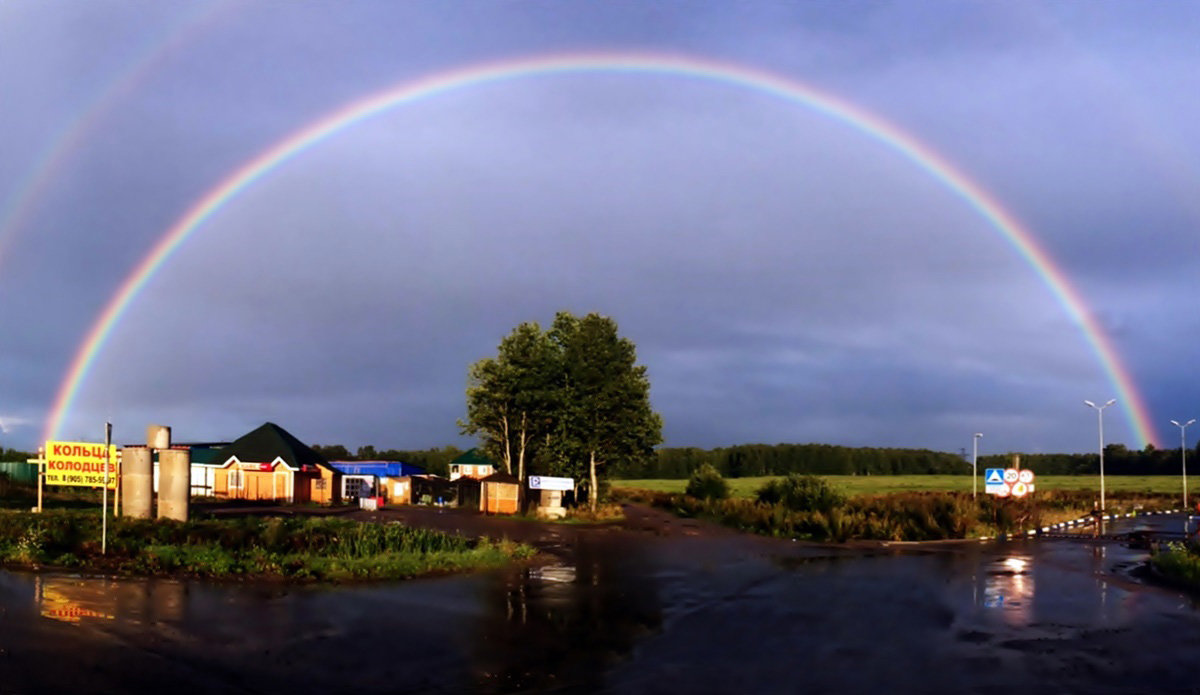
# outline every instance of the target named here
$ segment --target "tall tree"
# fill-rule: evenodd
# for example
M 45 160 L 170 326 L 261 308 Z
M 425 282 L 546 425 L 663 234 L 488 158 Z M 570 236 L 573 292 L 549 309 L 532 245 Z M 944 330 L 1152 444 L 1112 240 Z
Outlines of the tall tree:
M 497 357 L 480 360 L 470 367 L 467 394 L 468 415 L 466 420 L 458 422 L 464 433 L 483 437 L 485 451 L 503 462 L 506 472 L 513 474 L 514 462 L 518 478 L 523 481 L 535 442 L 546 434 L 553 423 L 558 381 L 559 361 L 553 345 L 537 323 L 523 323 L 501 341 Z
M 587 479 L 590 502 L 595 509 L 599 494 L 599 469 L 616 466 L 645 467 L 661 439 L 661 418 L 650 409 L 649 388 L 645 367 L 636 365 L 636 351 L 632 342 L 620 337 L 615 321 L 594 313 L 581 318 L 561 311 L 547 333 L 535 323 L 523 323 L 501 342 L 497 356 L 480 360 L 468 369 L 467 418 L 458 422 L 464 433 L 480 435 L 488 452 L 504 463 L 505 469 L 511 473 L 515 462 L 519 479 L 524 480 L 530 461 L 541 472 Z
M 589 500 L 593 511 L 597 507 L 599 492 L 598 470 L 601 466 L 630 465 L 650 458 L 656 445 L 661 442 L 661 418 L 651 409 L 646 368 L 636 364 L 636 350 L 633 342 L 619 336 L 617 324 L 610 318 L 593 313 L 579 319 L 564 312 L 557 315 L 550 336 L 561 352 L 560 399 L 557 411 L 561 445 L 566 456 L 575 459 L 586 458 L 589 483 Z

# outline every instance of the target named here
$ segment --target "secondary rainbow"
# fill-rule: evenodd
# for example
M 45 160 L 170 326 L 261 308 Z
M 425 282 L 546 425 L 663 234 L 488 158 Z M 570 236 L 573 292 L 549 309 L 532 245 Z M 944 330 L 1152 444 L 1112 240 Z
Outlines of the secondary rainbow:
M 1082 333 L 1110 381 L 1140 447 L 1158 440 L 1147 408 L 1111 342 L 1087 308 L 1082 297 L 1031 234 L 988 193 L 929 146 L 875 114 L 795 80 L 753 68 L 696 57 L 645 53 L 618 52 L 539 56 L 472 65 L 407 81 L 347 104 L 281 140 L 242 165 L 206 193 L 179 220 L 164 233 L 109 300 L 81 343 L 59 388 L 45 428 L 46 440 L 56 437 L 89 370 L 121 316 L 166 260 L 199 228 L 230 201 L 264 177 L 312 147 L 353 126 L 393 108 L 452 92 L 489 84 L 547 75 L 601 73 L 654 74 L 716 82 L 768 94 L 807 108 L 841 122 L 897 152 L 939 182 L 987 220 L 1031 266 Z
M 181 14 L 159 40 L 147 42 L 136 51 L 131 51 L 131 58 L 84 107 L 77 109 L 77 115 L 63 126 L 39 153 L 24 178 L 18 181 L 7 201 L 0 201 L 0 265 L 4 264 L 9 248 L 21 230 L 25 228 L 31 216 L 53 183 L 63 177 L 63 169 L 71 154 L 77 152 L 93 133 L 105 116 L 119 104 L 122 99 L 142 87 L 163 63 L 163 59 L 204 31 L 223 15 L 225 11 L 233 9 L 233 3 L 198 6 Z

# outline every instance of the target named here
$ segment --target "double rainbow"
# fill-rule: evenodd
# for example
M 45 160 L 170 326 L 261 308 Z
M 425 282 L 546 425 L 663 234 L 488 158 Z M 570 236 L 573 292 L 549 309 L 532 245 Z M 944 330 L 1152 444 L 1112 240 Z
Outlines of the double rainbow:
M 199 228 L 230 201 L 264 177 L 319 143 L 390 109 L 453 92 L 484 85 L 544 75 L 594 73 L 653 74 L 715 82 L 763 93 L 809 109 L 843 123 L 903 156 L 984 217 L 1030 266 L 1081 331 L 1109 379 L 1141 447 L 1157 440 L 1147 408 L 1111 342 L 1087 308 L 1081 296 L 1031 234 L 989 194 L 930 147 L 880 117 L 805 84 L 764 71 L 701 58 L 640 53 L 622 52 L 556 55 L 491 62 L 438 73 L 397 85 L 349 103 L 286 137 L 236 169 L 189 208 L 185 215 L 166 231 L 123 282 L 89 330 L 57 392 L 45 429 L 45 439 L 55 439 L 93 362 L 128 307 L 171 255 Z

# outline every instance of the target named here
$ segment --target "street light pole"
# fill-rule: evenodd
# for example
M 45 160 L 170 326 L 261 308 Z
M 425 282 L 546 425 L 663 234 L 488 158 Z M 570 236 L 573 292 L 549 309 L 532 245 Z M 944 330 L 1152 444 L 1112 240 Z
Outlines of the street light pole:
M 1187 427 L 1196 422 L 1194 418 L 1182 424 L 1174 420 L 1169 421 L 1181 429 L 1181 456 L 1182 478 L 1183 502 L 1183 506 L 1186 511 L 1189 507 L 1187 497 L 1186 457 L 1186 439 L 1185 432 Z
M 973 436 L 973 456 L 972 460 L 973 468 L 973 499 L 975 499 L 977 495 L 977 446 L 978 440 L 984 435 L 981 433 L 975 433 Z
M 1106 510 L 1105 497 L 1104 468 L 1104 449 L 1103 426 L 1103 410 L 1108 407 L 1116 403 L 1116 399 L 1111 399 L 1100 407 L 1088 400 L 1084 400 L 1085 405 L 1097 410 L 1098 416 L 1099 438 L 1099 458 L 1100 480 L 1100 510 L 1102 513 Z

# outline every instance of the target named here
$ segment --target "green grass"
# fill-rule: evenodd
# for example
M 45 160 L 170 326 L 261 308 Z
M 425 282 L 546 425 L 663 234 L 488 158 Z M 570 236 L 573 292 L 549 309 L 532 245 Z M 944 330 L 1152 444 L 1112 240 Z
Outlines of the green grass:
M 100 520 L 95 512 L 55 510 L 42 513 L 0 511 L 0 566 L 49 567 L 118 574 L 267 579 L 336 582 L 363 579 L 398 579 L 434 573 L 497 567 L 532 556 L 533 548 L 510 542 L 475 541 L 430 530 L 408 527 L 397 523 L 377 524 L 330 518 L 246 518 L 181 522 L 122 519 L 110 520 L 107 553 L 101 555 Z
M 832 475 L 823 477 L 840 491 L 851 497 L 917 491 L 972 491 L 971 476 L 949 475 L 883 475 L 861 476 Z M 1120 476 L 1110 475 L 1105 477 L 1106 492 L 1182 493 L 1182 479 L 1177 476 Z M 1094 490 L 1098 497 L 1100 484 L 1098 476 L 1038 476 L 1034 484 L 1038 490 Z M 645 479 L 641 480 L 612 480 L 613 487 L 642 489 L 657 492 L 682 493 L 687 485 L 687 479 Z M 750 498 L 766 482 L 780 476 L 728 478 L 732 498 Z M 984 493 L 982 470 L 978 486 L 979 495 Z M 1200 492 L 1200 480 L 1195 481 L 1195 489 Z
M 1200 557 L 1194 547 L 1190 548 L 1180 543 L 1171 543 L 1168 547 L 1153 554 L 1150 561 L 1154 568 L 1165 578 L 1170 582 L 1188 587 L 1193 591 L 1200 591 Z
M 803 477 L 776 491 L 777 502 L 762 502 L 746 497 L 704 500 L 678 493 L 614 486 L 614 494 L 627 501 L 639 502 L 671 511 L 679 516 L 702 518 L 743 531 L 805 540 L 842 542 L 852 540 L 893 541 L 922 541 L 996 537 L 1003 534 L 1023 533 L 1087 515 L 1093 507 L 1097 495 L 1093 490 L 1042 489 L 1036 494 L 1017 500 L 981 494 L 975 499 L 969 491 L 923 490 L 894 491 L 888 494 L 854 494 L 840 501 L 821 492 L 821 486 Z M 1114 490 L 1107 495 L 1108 510 L 1113 513 L 1164 511 L 1180 504 L 1175 494 Z

